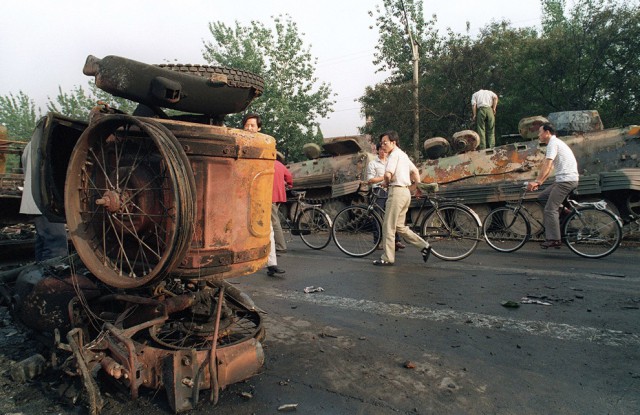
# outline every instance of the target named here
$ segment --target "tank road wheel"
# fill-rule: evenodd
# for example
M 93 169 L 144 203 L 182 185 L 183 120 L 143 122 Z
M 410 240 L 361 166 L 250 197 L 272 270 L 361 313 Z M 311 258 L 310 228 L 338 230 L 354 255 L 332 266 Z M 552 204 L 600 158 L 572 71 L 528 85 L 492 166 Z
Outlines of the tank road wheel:
M 136 288 L 162 278 L 172 271 L 182 260 L 191 240 L 195 213 L 195 184 L 192 170 L 184 152 L 174 135 L 162 125 L 149 120 L 145 121 L 126 115 L 105 116 L 89 126 L 78 140 L 70 159 L 65 187 L 65 206 L 67 222 L 72 240 L 80 257 L 89 270 L 104 283 L 117 288 Z
M 329 217 L 333 219 L 337 214 L 339 212 L 345 208 L 347 206 L 346 203 L 340 200 L 335 200 L 335 199 L 326 202 L 322 204 L 322 208 L 329 216 Z
M 635 218 L 640 217 L 640 191 L 632 190 L 627 197 L 626 202 L 626 208 L 631 215 Z M 608 204 L 608 208 L 614 205 Z

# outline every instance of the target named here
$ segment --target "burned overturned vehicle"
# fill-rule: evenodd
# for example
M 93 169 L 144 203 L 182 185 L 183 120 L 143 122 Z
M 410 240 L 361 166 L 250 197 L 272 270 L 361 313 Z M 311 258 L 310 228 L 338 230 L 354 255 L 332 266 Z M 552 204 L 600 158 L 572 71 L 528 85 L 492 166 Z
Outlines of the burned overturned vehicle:
M 56 345 L 53 365 L 81 378 L 90 413 L 99 413 L 103 403 L 96 377 L 97 372 L 117 380 L 136 398 L 141 387 L 166 390 L 169 406 L 177 413 L 195 408 L 202 390 L 209 390 L 209 400 L 216 402 L 220 389 L 256 374 L 265 359 L 260 341 L 265 337 L 260 316 L 250 298 L 227 283 L 224 279 L 253 273 L 265 264 L 268 252 L 275 140 L 270 136 L 222 126 L 225 114 L 242 111 L 263 91 L 263 80 L 250 73 L 226 68 L 191 65 L 153 66 L 112 55 L 100 60 L 89 55 L 83 73 L 94 77 L 97 86 L 108 92 L 141 103 L 132 116 L 103 105 L 93 109 L 87 123 L 49 113 L 39 124 L 32 141 L 38 149 L 34 162 L 36 199 L 51 221 L 65 221 L 76 253 L 62 261 L 11 271 L 2 281 L 15 281 L 14 306 L 19 319 Z M 168 115 L 164 109 L 171 109 L 179 115 Z

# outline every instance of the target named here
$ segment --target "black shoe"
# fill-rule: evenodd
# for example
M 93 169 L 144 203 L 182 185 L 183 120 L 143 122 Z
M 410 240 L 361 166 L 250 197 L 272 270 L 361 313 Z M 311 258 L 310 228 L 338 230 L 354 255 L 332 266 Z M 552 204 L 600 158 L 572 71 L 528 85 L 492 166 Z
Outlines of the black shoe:
M 423 262 L 427 262 L 430 256 L 432 248 L 429 246 L 427 247 L 422 249 L 421 251 Z
M 393 266 L 393 263 L 381 259 L 379 260 L 375 260 L 373 261 L 373 265 L 380 266 Z
M 267 275 L 269 276 L 273 276 L 276 274 L 282 274 L 286 273 L 286 271 L 277 267 L 278 266 L 268 266 L 267 269 Z

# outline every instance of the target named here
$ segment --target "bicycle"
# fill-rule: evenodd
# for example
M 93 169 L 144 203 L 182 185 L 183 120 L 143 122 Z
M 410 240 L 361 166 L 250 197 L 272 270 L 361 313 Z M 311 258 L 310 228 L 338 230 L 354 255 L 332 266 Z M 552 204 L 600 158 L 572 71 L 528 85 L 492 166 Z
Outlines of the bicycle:
M 573 191 L 565 200 L 561 208 L 563 213 L 561 218 L 561 233 L 562 239 L 569 249 L 578 255 L 587 258 L 602 258 L 614 252 L 620 244 L 622 239 L 622 219 L 606 208 L 606 202 L 602 200 L 597 202 L 579 202 L 572 199 Z M 517 202 L 493 209 L 487 216 L 483 222 L 483 235 L 489 246 L 500 252 L 514 252 L 521 248 L 531 237 L 531 220 L 542 227 L 540 233 L 544 233 L 544 225 L 530 213 L 523 203 L 527 189 L 526 181 L 520 191 L 519 198 Z
M 304 201 L 306 191 L 299 192 L 291 190 L 289 191 L 294 200 L 295 207 L 291 220 L 288 215 L 279 212 L 281 224 L 283 231 L 288 231 L 293 235 L 298 235 L 307 246 L 313 249 L 319 250 L 325 248 L 329 243 L 331 239 L 331 235 L 332 221 L 329 215 L 321 208 L 319 204 L 310 204 Z
M 476 213 L 469 207 L 461 203 L 436 196 L 437 184 L 430 184 L 418 183 L 418 188 L 422 194 L 417 199 L 422 199 L 417 218 L 423 218 L 419 226 L 411 223 L 410 228 L 427 240 L 431 245 L 433 255 L 441 259 L 450 261 L 460 260 L 470 255 L 476 248 L 480 239 L 481 223 Z M 368 196 L 368 205 L 352 205 L 341 210 L 333 220 L 332 236 L 338 248 L 347 255 L 354 257 L 364 257 L 375 251 L 382 239 L 382 227 L 384 211 L 377 203 L 380 198 L 375 188 L 370 188 Z

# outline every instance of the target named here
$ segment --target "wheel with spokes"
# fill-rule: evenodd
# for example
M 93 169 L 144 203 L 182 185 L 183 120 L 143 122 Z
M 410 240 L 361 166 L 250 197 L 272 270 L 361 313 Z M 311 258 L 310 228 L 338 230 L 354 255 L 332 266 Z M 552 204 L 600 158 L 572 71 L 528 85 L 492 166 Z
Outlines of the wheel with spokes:
M 83 262 L 96 277 L 108 285 L 119 288 L 136 288 L 167 276 L 180 263 L 188 248 L 192 237 L 195 206 L 195 182 L 188 159 L 174 135 L 161 124 L 125 115 L 108 115 L 92 123 L 84 132 L 74 148 L 68 167 L 65 188 L 65 211 L 71 238 Z
M 520 211 L 516 212 L 511 208 L 505 207 L 501 207 L 493 210 L 488 214 L 483 222 L 483 235 L 488 245 L 492 248 L 500 252 L 513 252 L 521 248 L 528 241 L 531 230 L 529 222 Z
M 338 248 L 347 255 L 354 257 L 364 257 L 372 253 L 380 243 L 382 238 L 382 221 L 374 212 L 370 211 L 367 206 L 354 205 L 341 210 L 334 218 L 332 230 L 332 236 Z
M 446 205 L 433 210 L 425 219 L 421 227 L 423 237 L 427 239 L 432 248 L 432 253 L 438 258 L 451 261 L 463 259 L 470 255 L 478 245 L 481 225 L 479 224 L 478 220 L 471 211 L 457 205 Z
M 183 311 L 171 315 L 168 320 L 160 324 L 154 325 L 149 328 L 149 335 L 158 344 L 168 349 L 181 350 L 189 349 L 208 350 L 212 347 L 215 330 L 215 314 L 202 313 L 200 308 L 192 307 Z M 232 299 L 229 295 L 225 294 L 223 300 L 222 311 L 217 340 L 218 347 L 226 347 L 254 338 L 261 342 L 265 335 L 260 315 L 257 311 L 248 310 Z M 216 304 L 218 300 L 214 295 L 218 290 L 208 290 L 211 294 L 212 304 Z
M 602 258 L 614 252 L 620 244 L 622 239 L 622 228 L 619 219 L 611 212 L 593 207 L 586 207 L 573 212 L 566 220 L 563 227 L 565 243 L 574 252 L 580 256 L 587 258 Z
M 296 223 L 296 228 L 301 238 L 306 245 L 313 249 L 317 250 L 322 249 L 328 245 L 331 239 L 331 226 L 332 222 L 328 215 L 321 209 L 317 207 L 307 207 L 301 212 Z

